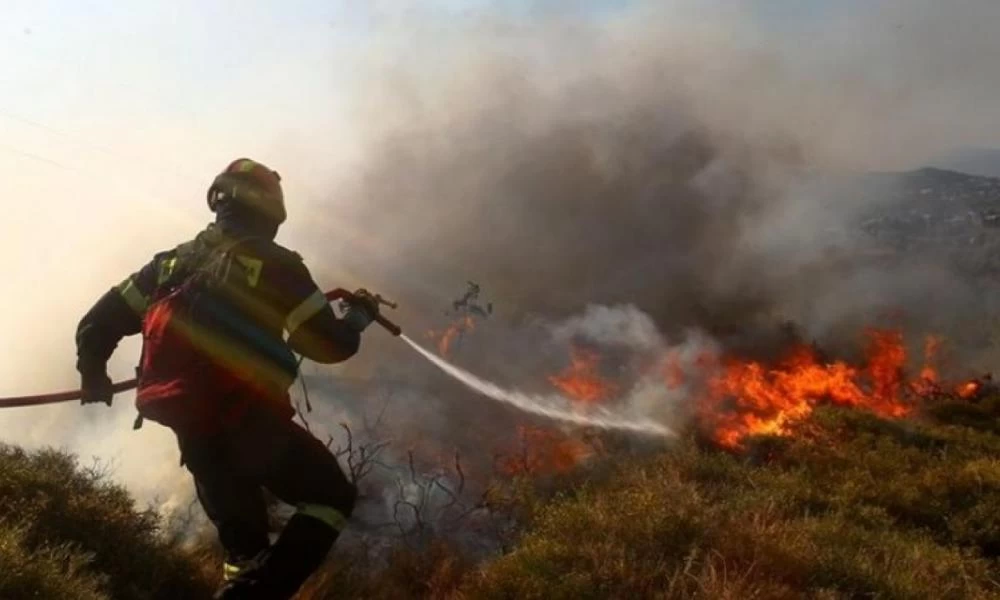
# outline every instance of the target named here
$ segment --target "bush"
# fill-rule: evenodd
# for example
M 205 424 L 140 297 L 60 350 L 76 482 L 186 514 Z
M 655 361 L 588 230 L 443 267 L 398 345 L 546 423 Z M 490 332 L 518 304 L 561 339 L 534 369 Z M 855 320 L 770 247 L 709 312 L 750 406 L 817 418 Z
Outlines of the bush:
M 89 557 L 67 547 L 45 548 L 33 552 L 24 543 L 25 528 L 0 523 L 0 598 L 10 599 L 33 598 L 57 600 L 103 600 L 108 597 L 102 592 L 104 582 L 102 578 L 87 572 L 86 567 Z
M 125 489 L 109 482 L 97 469 L 81 468 L 74 457 L 55 450 L 28 451 L 0 444 L 0 522 L 4 522 L 4 557 L 12 565 L 23 565 L 19 581 L 53 572 L 49 567 L 61 561 L 67 563 L 61 578 L 82 586 L 78 597 L 108 597 L 118 599 L 200 598 L 210 596 L 209 584 L 191 559 L 159 536 L 159 516 L 152 510 L 139 511 Z M 34 557 L 17 558 L 21 551 L 43 557 L 36 567 L 30 566 Z M 0 595 L 4 598 L 31 597 L 45 598 L 52 597 L 39 591 L 35 596 Z

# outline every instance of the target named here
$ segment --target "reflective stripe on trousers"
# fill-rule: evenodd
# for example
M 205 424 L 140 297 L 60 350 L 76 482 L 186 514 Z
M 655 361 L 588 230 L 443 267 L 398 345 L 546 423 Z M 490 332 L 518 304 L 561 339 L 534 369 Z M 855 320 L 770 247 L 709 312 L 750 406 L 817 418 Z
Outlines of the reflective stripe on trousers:
M 320 521 L 336 532 L 342 531 L 347 526 L 347 518 L 339 511 L 332 507 L 324 505 L 303 503 L 298 505 L 296 514 L 311 517 Z
M 223 581 L 230 581 L 239 576 L 248 565 L 245 561 L 238 564 L 224 562 L 223 567 Z

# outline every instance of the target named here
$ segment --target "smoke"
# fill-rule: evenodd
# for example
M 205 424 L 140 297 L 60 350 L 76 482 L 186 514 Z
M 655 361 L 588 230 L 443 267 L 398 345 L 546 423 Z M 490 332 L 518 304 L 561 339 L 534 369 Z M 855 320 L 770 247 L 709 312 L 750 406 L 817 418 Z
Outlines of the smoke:
M 906 306 L 925 316 L 916 302 L 926 288 L 960 290 L 946 270 L 932 263 L 907 272 L 873 266 L 846 270 L 835 258 L 866 248 L 853 232 L 859 215 L 873 207 L 846 184 L 848 173 L 910 165 L 942 146 L 985 135 L 981 129 L 995 111 L 988 93 L 1000 84 L 985 58 L 999 45 L 981 26 L 1000 10 L 990 3 L 889 2 L 836 14 L 793 35 L 744 11 L 710 3 L 671 2 L 639 5 L 599 22 L 542 10 L 521 21 L 480 14 L 449 27 L 416 19 L 373 56 L 370 79 L 360 79 L 355 90 L 362 156 L 350 177 L 335 182 L 338 215 L 357 233 L 345 236 L 344 263 L 401 298 L 419 315 L 444 305 L 459 283 L 470 277 L 484 285 L 511 319 L 568 317 L 593 304 L 634 303 L 668 336 L 695 326 L 723 340 L 756 339 L 786 320 L 803 323 L 816 338 L 834 338 L 889 307 Z M 960 306 L 971 294 L 953 293 L 938 314 Z M 968 24 L 968 42 L 947 34 Z

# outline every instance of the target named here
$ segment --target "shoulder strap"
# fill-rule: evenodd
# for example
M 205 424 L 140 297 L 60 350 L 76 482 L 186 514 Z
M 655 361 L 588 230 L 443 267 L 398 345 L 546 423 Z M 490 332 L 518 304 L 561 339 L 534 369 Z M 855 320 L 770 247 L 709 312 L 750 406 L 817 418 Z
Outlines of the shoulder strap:
M 191 278 L 199 274 L 212 275 L 214 270 L 224 268 L 225 258 L 230 255 L 232 251 L 240 245 L 256 238 L 252 236 L 249 236 L 230 240 L 215 247 L 209 247 L 201 240 L 197 239 L 181 245 L 176 248 L 175 255 L 176 267 L 172 269 L 168 277 L 157 286 L 162 290 L 170 290 L 175 289 Z

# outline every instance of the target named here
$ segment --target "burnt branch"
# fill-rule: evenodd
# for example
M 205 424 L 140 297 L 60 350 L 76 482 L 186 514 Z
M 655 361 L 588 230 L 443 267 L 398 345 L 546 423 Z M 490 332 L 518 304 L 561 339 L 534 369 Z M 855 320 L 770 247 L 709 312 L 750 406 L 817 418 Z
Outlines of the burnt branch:
M 370 474 L 373 468 L 380 463 L 377 458 L 390 443 L 389 441 L 374 441 L 356 445 L 354 435 L 350 427 L 345 423 L 339 423 L 346 434 L 346 446 L 337 446 L 332 452 L 338 459 L 343 458 L 347 464 L 350 479 L 355 485 Z M 332 447 L 334 439 L 332 435 L 328 436 L 327 448 Z

